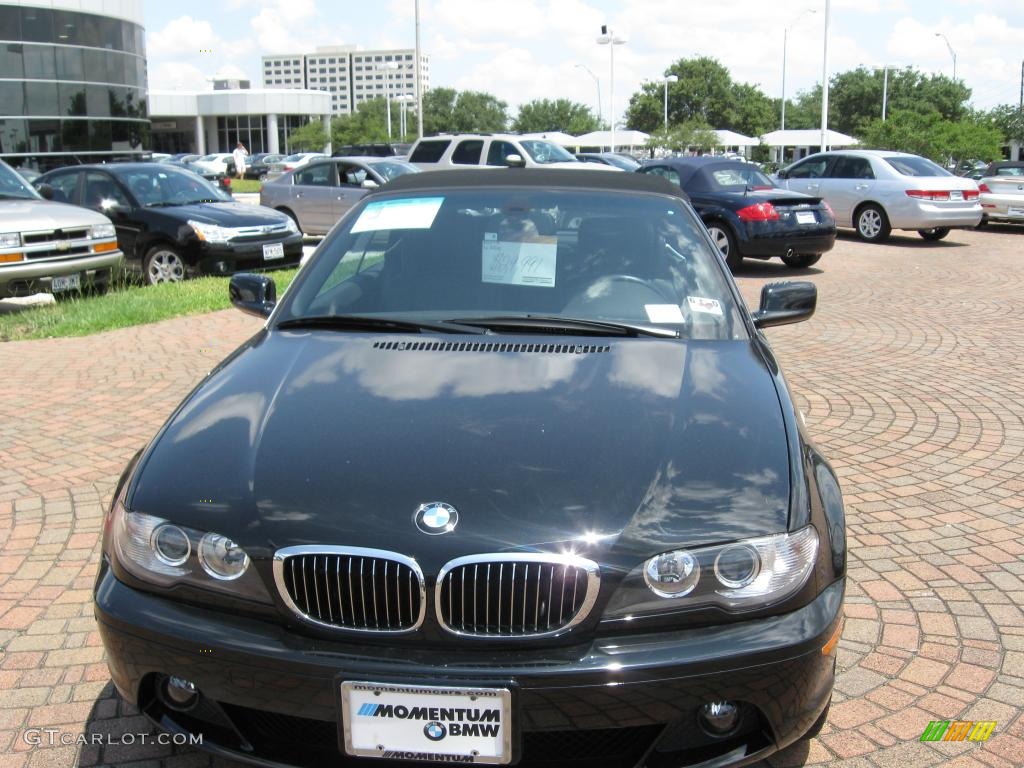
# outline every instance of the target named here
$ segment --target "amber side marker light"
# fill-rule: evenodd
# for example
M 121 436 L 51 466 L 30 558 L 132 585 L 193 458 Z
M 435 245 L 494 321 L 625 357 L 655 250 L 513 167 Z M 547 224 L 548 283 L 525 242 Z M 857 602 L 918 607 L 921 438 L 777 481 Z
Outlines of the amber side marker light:
M 841 636 L 845 621 L 845 617 L 841 617 L 833 633 L 822 649 L 822 654 L 825 656 L 829 656 L 835 653 Z
M 19 262 L 24 260 L 24 255 L 20 253 L 11 253 L 7 254 L 0 254 L 0 263 L 8 263 Z
M 115 250 L 119 247 L 116 241 L 113 242 L 99 243 L 94 244 L 93 249 L 94 252 L 106 252 Z

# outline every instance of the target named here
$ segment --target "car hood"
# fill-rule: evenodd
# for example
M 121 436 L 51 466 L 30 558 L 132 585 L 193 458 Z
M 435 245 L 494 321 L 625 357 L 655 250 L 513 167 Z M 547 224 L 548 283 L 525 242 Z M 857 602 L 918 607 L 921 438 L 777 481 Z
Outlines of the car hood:
M 191 394 L 151 447 L 132 486 L 128 508 L 233 537 L 255 557 L 268 557 L 279 547 L 301 544 L 349 545 L 393 550 L 415 557 L 431 573 L 449 559 L 467 554 L 511 550 L 574 551 L 626 570 L 648 555 L 678 546 L 707 544 L 786 530 L 789 504 L 789 463 L 780 403 L 770 372 L 749 342 L 575 339 L 566 344 L 538 343 L 538 337 L 488 337 L 485 350 L 461 337 L 427 337 L 275 330 L 261 332 Z M 414 510 L 432 500 L 450 503 L 461 513 L 457 529 L 445 536 L 425 536 L 413 525 Z
M 0 199 L 0 231 L 25 231 L 87 226 L 98 224 L 111 223 L 107 217 L 91 210 L 68 204 L 36 199 Z
M 280 224 L 288 222 L 287 216 L 271 209 L 260 206 L 235 202 L 225 202 L 221 203 L 201 203 L 189 205 L 160 207 L 152 209 L 179 219 L 183 222 L 191 220 L 227 227 L 237 227 Z

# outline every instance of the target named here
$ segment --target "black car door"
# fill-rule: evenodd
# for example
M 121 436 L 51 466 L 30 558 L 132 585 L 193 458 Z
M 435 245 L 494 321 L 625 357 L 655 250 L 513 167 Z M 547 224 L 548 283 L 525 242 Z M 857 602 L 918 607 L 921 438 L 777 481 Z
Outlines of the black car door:
M 101 170 L 89 169 L 84 172 L 80 192 L 81 205 L 106 215 L 115 225 L 119 246 L 127 259 L 136 258 L 135 249 L 141 227 L 138 207 L 130 194 L 113 175 Z

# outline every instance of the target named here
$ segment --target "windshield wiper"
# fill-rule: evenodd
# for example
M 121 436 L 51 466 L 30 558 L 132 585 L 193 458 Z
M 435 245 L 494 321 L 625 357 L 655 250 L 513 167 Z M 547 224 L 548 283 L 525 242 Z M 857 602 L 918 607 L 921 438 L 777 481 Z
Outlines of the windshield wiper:
M 474 326 L 460 325 L 453 321 L 423 321 L 393 318 L 340 314 L 291 318 L 280 322 L 275 326 L 280 329 L 313 328 L 327 328 L 341 330 L 384 330 L 394 332 L 402 332 L 419 333 L 425 331 L 431 331 L 443 333 L 463 333 L 479 335 L 485 332 Z
M 521 315 L 460 318 L 454 318 L 450 322 L 468 326 L 475 326 L 491 330 L 510 329 L 515 331 L 545 333 L 556 332 L 571 335 L 593 335 L 650 336 L 666 338 L 679 338 L 679 332 L 673 329 L 650 325 L 581 318 L 531 314 Z

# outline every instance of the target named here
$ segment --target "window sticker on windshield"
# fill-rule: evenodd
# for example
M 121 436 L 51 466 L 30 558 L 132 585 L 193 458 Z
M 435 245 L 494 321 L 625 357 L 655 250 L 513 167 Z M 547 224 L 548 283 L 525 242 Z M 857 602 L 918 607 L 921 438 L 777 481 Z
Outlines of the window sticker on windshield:
M 688 296 L 687 301 L 691 312 L 697 312 L 711 314 L 719 316 L 723 315 L 722 309 L 719 301 L 707 298 Z
M 430 197 L 409 199 L 387 200 L 368 203 L 351 229 L 352 233 L 383 230 L 404 229 L 430 229 L 439 209 L 444 201 L 444 197 Z
M 679 306 L 675 304 L 645 304 L 645 310 L 650 322 L 659 323 L 681 323 L 685 322 L 682 312 Z
M 545 287 L 555 287 L 557 238 L 552 236 L 534 236 L 515 241 L 485 239 L 482 245 L 482 282 L 491 283 Z

